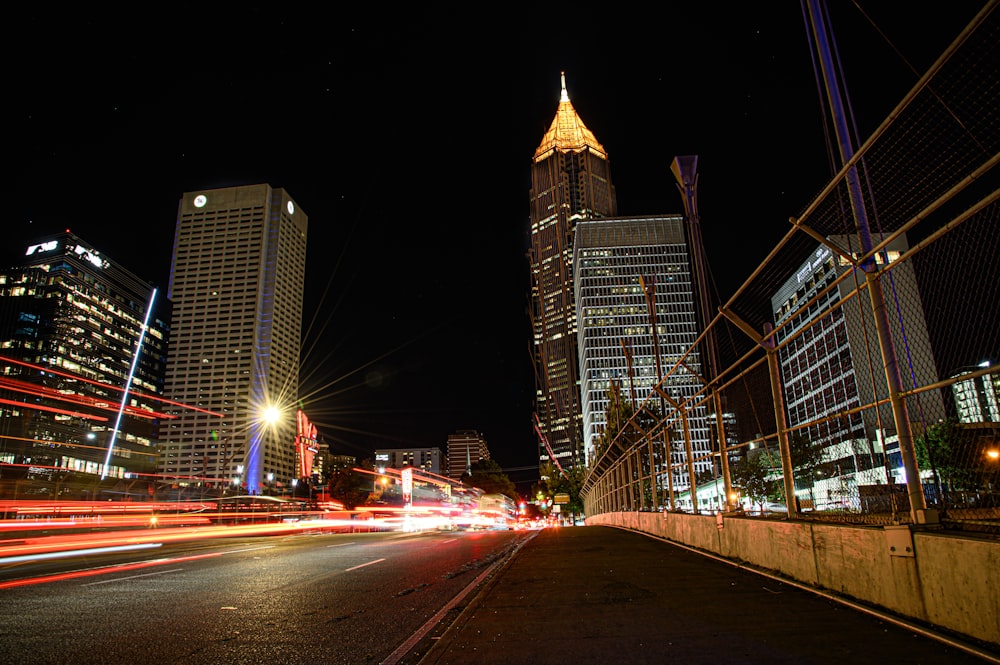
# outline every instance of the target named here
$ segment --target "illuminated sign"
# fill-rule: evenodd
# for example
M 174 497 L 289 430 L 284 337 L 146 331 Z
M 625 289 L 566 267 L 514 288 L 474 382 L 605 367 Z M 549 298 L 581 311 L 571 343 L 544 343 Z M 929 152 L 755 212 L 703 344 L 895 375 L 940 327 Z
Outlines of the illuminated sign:
M 52 251 L 59 247 L 59 240 L 53 240 L 44 243 L 32 245 L 28 247 L 25 255 L 30 256 L 37 253 Z
M 89 262 L 99 268 L 105 267 L 105 263 L 97 251 L 85 247 L 81 245 L 76 245 L 73 249 L 74 253 L 80 258 Z
M 296 448 L 299 463 L 298 472 L 298 478 L 311 477 L 314 458 L 318 450 L 317 440 L 318 436 L 317 429 L 309 420 L 303 410 L 297 410 L 297 425 Z
M 406 467 L 401 471 L 402 489 L 404 504 L 408 505 L 411 504 L 413 483 L 413 471 L 412 467 Z

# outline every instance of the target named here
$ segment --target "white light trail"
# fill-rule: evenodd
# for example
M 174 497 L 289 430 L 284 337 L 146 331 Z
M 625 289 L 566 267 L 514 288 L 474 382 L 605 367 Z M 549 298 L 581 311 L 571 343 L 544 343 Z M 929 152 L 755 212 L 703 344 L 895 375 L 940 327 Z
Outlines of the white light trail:
M 120 552 L 161 547 L 163 543 L 144 543 L 139 544 L 70 550 L 6 557 L 0 558 L 0 566 L 11 563 L 34 562 L 41 560 L 65 558 L 79 556 L 116 552 Z
M 137 366 L 142 346 L 147 329 L 157 291 L 157 289 L 153 287 L 149 302 L 130 369 L 122 396 L 114 427 L 111 431 L 104 465 L 101 474 L 101 480 L 106 479 L 114 445 L 123 415 L 134 374 Z

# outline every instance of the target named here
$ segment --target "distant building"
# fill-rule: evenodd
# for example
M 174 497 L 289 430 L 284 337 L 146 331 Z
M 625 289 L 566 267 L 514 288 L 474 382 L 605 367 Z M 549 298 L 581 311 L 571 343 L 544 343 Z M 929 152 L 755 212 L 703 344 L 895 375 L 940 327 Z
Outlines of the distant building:
M 616 382 L 623 399 L 637 406 L 645 402 L 662 378 L 695 343 L 698 337 L 689 254 L 682 215 L 578 220 L 575 233 L 574 276 L 584 436 L 589 464 L 597 439 L 605 433 L 611 385 Z M 684 366 L 672 373 L 665 388 L 676 402 L 683 402 L 702 388 L 700 355 L 697 349 L 686 356 Z M 690 409 L 688 422 L 694 456 L 705 458 L 710 450 L 708 413 L 700 406 Z M 681 488 L 690 485 L 683 447 L 671 452 L 675 469 L 674 487 Z M 656 337 L 652 336 L 652 320 L 647 306 L 646 287 L 654 294 Z M 711 458 L 695 461 L 696 472 L 711 470 Z M 652 403 L 659 408 L 660 399 L 654 396 Z M 680 433 L 675 440 L 684 440 Z
M 563 76 L 560 101 L 550 128 L 546 131 L 532 159 L 529 217 L 530 222 L 531 318 L 533 330 L 536 385 L 536 408 L 544 440 L 539 442 L 540 466 L 557 459 L 565 469 L 584 463 L 582 416 L 579 388 L 577 346 L 577 326 L 572 267 L 574 234 L 577 223 L 582 220 L 614 216 L 617 208 L 608 155 L 594 135 L 583 123 L 570 101 Z M 452 461 L 453 469 L 465 463 Z
M 985 374 L 980 376 L 963 379 L 961 377 L 970 375 L 973 371 L 969 369 L 960 372 L 951 378 L 959 378 L 951 387 L 958 415 L 958 420 L 963 423 L 1000 422 L 1000 403 L 997 398 L 1000 394 L 1000 373 Z M 986 361 L 976 369 L 990 367 L 990 363 Z
M 177 404 L 159 430 L 163 454 L 158 469 L 181 484 L 238 485 L 246 492 L 257 493 L 287 487 L 296 476 L 296 416 L 308 217 L 286 191 L 259 184 L 184 193 L 179 204 L 169 294 L 174 303 L 171 344 L 164 393 Z
M 482 460 L 490 459 L 490 452 L 485 438 L 476 430 L 459 430 L 449 435 L 447 441 L 447 476 L 458 481 L 468 471 L 470 466 Z
M 444 460 L 441 449 L 437 447 L 426 448 L 380 449 L 375 451 L 375 467 L 380 468 L 388 468 L 401 469 L 410 467 L 438 475 L 442 474 Z
M 795 336 L 778 351 L 789 427 L 813 423 L 798 433 L 825 449 L 824 460 L 837 476 L 834 484 L 887 484 L 883 455 L 889 455 L 891 468 L 900 467 L 898 443 L 890 407 L 857 409 L 888 397 L 867 291 L 847 302 L 840 302 L 857 287 L 853 279 L 843 279 L 837 288 L 829 288 L 851 265 L 835 256 L 827 246 L 821 244 L 772 297 L 778 345 Z M 907 349 L 910 361 L 908 385 L 929 385 L 937 382 L 937 374 L 911 262 L 894 267 L 888 293 L 906 304 L 890 318 L 893 338 L 898 349 Z M 918 408 L 909 409 L 915 432 L 945 417 L 944 401 L 936 390 L 921 394 Z M 877 263 L 894 262 L 908 247 L 905 236 L 898 237 L 878 256 Z M 838 248 L 851 246 L 846 235 L 829 238 Z
M 321 442 L 320 447 L 320 452 L 318 456 L 322 461 L 321 465 L 327 474 L 340 470 L 350 470 L 357 466 L 358 462 L 356 456 L 346 455 L 336 455 L 329 453 L 329 446 L 325 442 Z
M 153 287 L 69 231 L 38 239 L 27 248 L 21 265 L 0 273 L 0 461 L 49 467 L 119 478 L 130 472 L 151 474 L 156 469 L 155 424 L 165 410 L 162 400 L 170 306 L 165 293 L 155 292 Z

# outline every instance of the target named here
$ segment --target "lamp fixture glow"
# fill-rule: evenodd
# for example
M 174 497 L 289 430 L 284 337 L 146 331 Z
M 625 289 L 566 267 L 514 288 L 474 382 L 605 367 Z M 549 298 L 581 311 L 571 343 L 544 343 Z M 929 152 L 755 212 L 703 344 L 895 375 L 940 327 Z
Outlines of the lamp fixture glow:
M 261 413 L 261 419 L 266 423 L 270 425 L 276 424 L 280 420 L 281 414 L 280 410 L 275 405 L 269 405 L 264 408 Z

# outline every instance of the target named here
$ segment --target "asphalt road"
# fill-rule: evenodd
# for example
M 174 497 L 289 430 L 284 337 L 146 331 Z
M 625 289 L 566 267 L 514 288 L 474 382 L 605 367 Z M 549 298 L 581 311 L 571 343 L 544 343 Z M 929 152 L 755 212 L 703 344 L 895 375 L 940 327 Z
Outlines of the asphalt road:
M 32 564 L 5 564 L 0 571 L 0 580 L 25 580 L 37 575 L 50 576 L 35 584 L 0 589 L 0 662 L 21 664 L 162 663 L 236 664 L 293 663 L 380 663 L 480 576 L 530 535 L 524 532 L 453 533 L 379 533 L 238 538 L 175 544 L 123 554 L 104 554 Z

